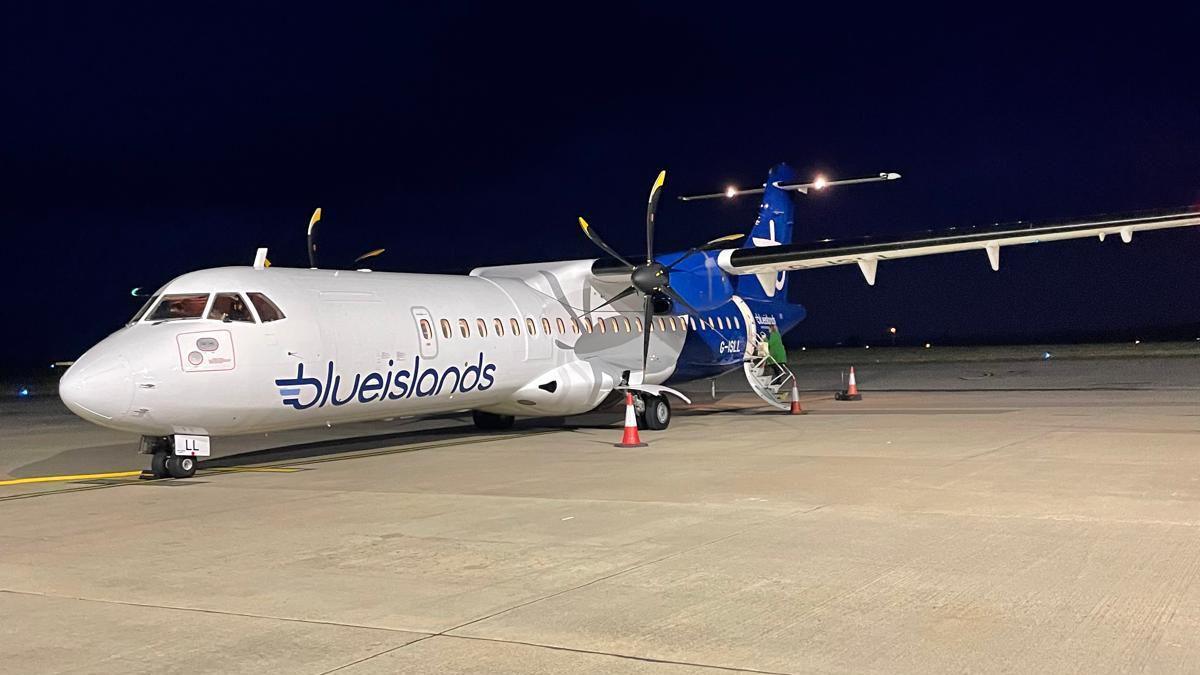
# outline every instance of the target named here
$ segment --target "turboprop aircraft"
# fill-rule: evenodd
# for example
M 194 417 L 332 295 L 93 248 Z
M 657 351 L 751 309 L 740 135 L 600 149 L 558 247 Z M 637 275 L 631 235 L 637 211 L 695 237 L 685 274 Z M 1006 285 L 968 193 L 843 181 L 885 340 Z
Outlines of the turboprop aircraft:
M 848 185 L 896 180 L 895 172 L 851 180 L 801 180 L 789 165 L 774 166 L 761 186 L 682 198 L 689 200 L 761 195 L 758 217 L 744 242 L 741 236 L 723 237 L 683 252 L 655 253 L 655 215 L 666 172 L 654 182 L 647 205 L 645 256 L 623 257 L 581 217 L 582 232 L 609 257 L 476 268 L 465 276 L 316 268 L 315 214 L 308 228 L 310 269 L 271 267 L 262 248 L 251 266 L 208 269 L 184 274 L 161 287 L 127 324 L 80 356 L 60 380 L 60 397 L 78 416 L 100 425 L 142 435 L 141 452 L 152 455 L 151 471 L 157 477 L 194 475 L 197 458 L 210 455 L 210 437 L 469 410 L 479 429 L 506 429 L 517 416 L 564 416 L 587 412 L 628 391 L 634 395 L 640 424 L 649 429 L 665 429 L 672 418 L 668 395 L 687 399 L 668 385 L 744 368 L 753 390 L 773 405 L 787 406 L 748 363 L 753 345 L 772 326 L 785 333 L 806 317 L 805 307 L 788 300 L 786 271 L 855 264 L 873 286 L 879 261 L 977 249 L 997 271 L 1002 246 L 1116 234 L 1128 244 L 1137 231 L 1200 225 L 1200 210 L 1186 210 L 1041 225 L 1025 224 L 858 241 L 793 242 L 793 197 Z

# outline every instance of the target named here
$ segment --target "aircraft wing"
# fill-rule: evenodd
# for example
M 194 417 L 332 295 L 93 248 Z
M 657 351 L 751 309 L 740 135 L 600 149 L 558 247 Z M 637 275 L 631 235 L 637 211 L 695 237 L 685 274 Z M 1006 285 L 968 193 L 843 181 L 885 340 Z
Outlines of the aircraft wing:
M 985 227 L 952 228 L 944 231 L 892 237 L 876 237 L 853 240 L 824 240 L 721 251 L 718 260 L 720 267 L 729 274 L 764 274 L 837 265 L 857 264 L 869 284 L 874 285 L 877 261 L 965 251 L 985 251 L 993 270 L 998 270 L 1000 249 L 1007 246 L 1096 236 L 1103 241 L 1107 235 L 1117 235 L 1126 243 L 1132 241 L 1133 232 L 1200 225 L 1200 209 L 1190 208 L 1171 211 L 1119 216 L 1101 216 L 1083 220 L 1048 224 L 1036 224 L 1021 222 Z

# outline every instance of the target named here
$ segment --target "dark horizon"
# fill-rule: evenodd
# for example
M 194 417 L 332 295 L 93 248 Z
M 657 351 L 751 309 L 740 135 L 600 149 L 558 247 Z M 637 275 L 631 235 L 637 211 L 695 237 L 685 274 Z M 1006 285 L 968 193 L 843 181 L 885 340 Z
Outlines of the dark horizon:
M 14 370 L 74 357 L 127 320 L 141 302 L 128 295 L 133 286 L 153 288 L 194 268 L 250 264 L 257 246 L 269 246 L 274 264 L 305 266 L 303 229 L 314 206 L 323 207 L 322 262 L 334 268 L 375 247 L 388 247 L 374 269 L 413 272 L 465 271 L 475 266 L 596 256 L 574 222 L 582 214 L 620 250 L 637 249 L 646 189 L 659 168 L 668 169 L 667 192 L 658 220 L 661 251 L 750 228 L 755 202 L 679 204 L 674 195 L 761 182 L 769 166 L 785 160 L 805 173 L 850 177 L 898 170 L 900 182 L 852 187 L 800 200 L 796 239 L 887 234 L 1024 219 L 1037 221 L 1200 204 L 1200 91 L 1190 33 L 1200 10 L 1108 19 L 1049 9 L 955 16 L 907 10 L 861 15 L 714 12 L 690 5 L 539 12 L 462 5 L 453 10 L 382 8 L 339 14 L 295 4 L 203 11 L 148 5 L 13 8 L 3 47 L 10 83 L 4 185 L 5 266 L 21 286 L 0 368 Z M 1200 336 L 1200 284 L 1195 273 L 1200 230 L 1138 233 L 1132 243 L 1086 240 L 1004 248 L 1000 272 L 991 272 L 983 252 L 881 263 L 874 288 L 852 266 L 795 273 L 789 286 L 810 315 L 788 338 L 791 344 L 823 345 L 858 336 L 868 342 L 894 324 L 906 342 L 1036 342 L 1054 336 Z

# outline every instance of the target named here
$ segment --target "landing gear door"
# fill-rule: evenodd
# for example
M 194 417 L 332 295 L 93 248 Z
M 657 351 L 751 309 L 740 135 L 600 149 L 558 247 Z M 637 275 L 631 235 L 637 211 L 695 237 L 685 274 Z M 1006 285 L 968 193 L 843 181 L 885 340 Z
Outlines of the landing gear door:
M 427 309 L 422 307 L 413 307 L 412 314 L 420 346 L 420 355 L 425 358 L 433 358 L 437 356 L 438 348 L 433 319 Z

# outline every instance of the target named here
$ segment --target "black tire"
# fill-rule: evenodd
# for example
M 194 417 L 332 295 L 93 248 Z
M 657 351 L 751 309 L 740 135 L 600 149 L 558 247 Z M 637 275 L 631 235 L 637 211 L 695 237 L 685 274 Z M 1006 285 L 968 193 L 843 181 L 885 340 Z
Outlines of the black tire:
M 153 453 L 152 457 L 150 469 L 152 476 L 157 479 L 161 479 L 169 477 L 169 473 L 167 467 L 167 461 L 169 456 L 166 452 L 161 451 Z
M 656 396 L 644 395 L 645 409 L 643 417 L 645 428 L 648 430 L 665 430 L 669 425 L 671 420 L 672 412 L 668 399 L 664 396 Z
M 472 411 L 474 425 L 477 429 L 484 430 L 503 430 L 510 429 L 513 425 L 515 421 L 515 417 L 511 415 L 506 415 L 490 413 L 481 411 Z
M 167 470 L 171 477 L 179 479 L 189 478 L 195 475 L 197 462 L 194 457 L 173 455 L 168 457 L 166 464 Z

